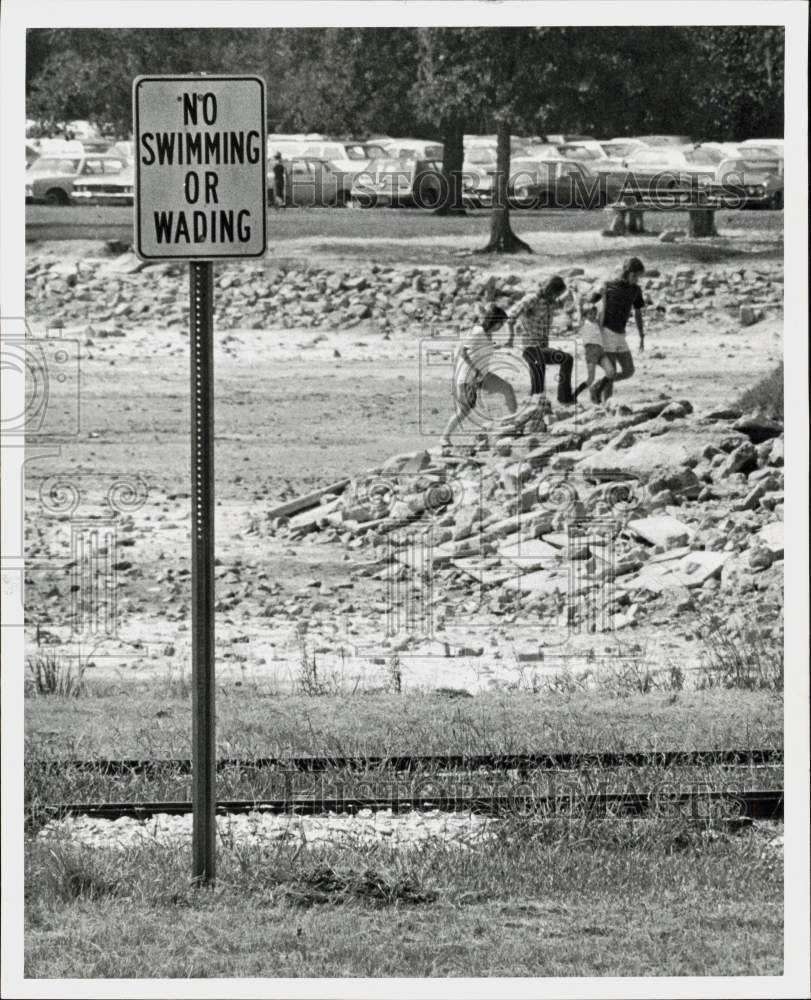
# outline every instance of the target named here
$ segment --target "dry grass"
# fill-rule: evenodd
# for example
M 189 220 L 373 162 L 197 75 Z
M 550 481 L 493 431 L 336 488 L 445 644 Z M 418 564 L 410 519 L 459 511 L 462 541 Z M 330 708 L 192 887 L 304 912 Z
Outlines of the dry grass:
M 451 753 L 592 752 L 638 749 L 698 749 L 782 746 L 783 708 L 768 691 L 715 688 L 703 691 L 682 690 L 674 703 L 671 690 L 634 693 L 612 700 L 608 714 L 605 694 L 598 691 L 499 691 L 468 698 L 442 698 L 410 690 L 403 694 L 343 695 L 314 698 L 295 694 L 265 695 L 239 689 L 217 695 L 217 739 L 219 756 L 360 755 Z M 157 758 L 190 756 L 191 699 L 127 689 L 127 694 L 115 692 L 73 700 L 30 698 L 26 704 L 27 753 L 39 756 Z

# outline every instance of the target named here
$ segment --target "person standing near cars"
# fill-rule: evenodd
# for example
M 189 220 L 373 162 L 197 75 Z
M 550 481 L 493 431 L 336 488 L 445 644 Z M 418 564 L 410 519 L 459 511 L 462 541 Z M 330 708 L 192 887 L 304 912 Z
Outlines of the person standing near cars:
M 598 325 L 603 338 L 603 347 L 608 357 L 613 363 L 616 370 L 612 378 L 607 375 L 590 388 L 591 400 L 596 403 L 603 402 L 612 397 L 614 383 L 629 379 L 635 372 L 633 359 L 626 337 L 626 327 L 632 311 L 639 336 L 639 350 L 644 352 L 644 340 L 645 334 L 642 313 L 645 303 L 639 281 L 646 270 L 640 258 L 632 257 L 624 263 L 619 277 L 607 281 L 591 298 L 591 302 L 599 302 L 598 313 Z
M 512 347 L 515 341 L 530 369 L 531 381 L 531 396 L 539 395 L 544 391 L 546 366 L 559 364 L 558 390 L 557 394 L 558 404 L 569 405 L 574 403 L 572 384 L 573 356 L 566 352 L 548 347 L 555 312 L 566 296 L 567 288 L 562 276 L 555 275 L 540 285 L 538 292 L 526 295 L 508 311 L 510 334 L 506 347 Z
M 282 161 L 282 156 L 280 152 L 276 152 L 274 156 L 273 173 L 273 205 L 276 210 L 286 207 L 286 174 L 284 165 Z

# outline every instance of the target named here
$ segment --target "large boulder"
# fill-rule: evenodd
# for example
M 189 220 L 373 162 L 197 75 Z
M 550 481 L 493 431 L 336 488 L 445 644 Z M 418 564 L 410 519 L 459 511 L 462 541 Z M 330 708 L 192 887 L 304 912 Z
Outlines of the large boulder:
M 767 440 L 780 436 L 783 432 L 783 427 L 781 423 L 761 415 L 747 415 L 739 419 L 733 424 L 733 428 L 747 435 L 752 443 L 759 444 Z
M 694 499 L 698 498 L 703 485 L 693 470 L 687 467 L 677 467 L 672 469 L 654 473 L 648 481 L 648 491 L 652 496 L 666 490 L 685 499 Z
M 718 468 L 718 475 L 723 479 L 738 473 L 747 473 L 757 468 L 757 461 L 758 457 L 756 447 L 748 441 L 735 448 Z

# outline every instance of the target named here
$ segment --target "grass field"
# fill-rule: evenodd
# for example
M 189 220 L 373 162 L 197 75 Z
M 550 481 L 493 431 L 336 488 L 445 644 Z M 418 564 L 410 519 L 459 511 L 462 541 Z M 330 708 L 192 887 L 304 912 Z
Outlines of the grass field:
M 503 824 L 499 841 L 465 851 L 434 844 L 402 852 L 381 846 L 353 849 L 308 848 L 284 841 L 267 851 L 221 846 L 217 887 L 194 891 L 188 884 L 189 848 L 143 847 L 121 853 L 83 850 L 70 845 L 29 844 L 26 878 L 26 975 L 32 977 L 527 976 L 749 975 L 780 974 L 782 966 L 782 859 L 759 829 L 734 835 L 697 831 L 669 821 L 567 823 L 560 826 L 529 822 Z
M 490 210 L 472 210 L 465 217 L 437 216 L 426 210 L 392 209 L 357 210 L 329 208 L 301 208 L 268 213 L 268 241 L 272 245 L 280 241 L 317 237 L 327 242 L 340 238 L 388 238 L 402 240 L 475 234 L 484 238 L 489 232 Z M 133 233 L 132 208 L 79 206 L 57 207 L 32 205 L 26 207 L 26 240 L 114 238 L 131 241 Z M 598 232 L 606 226 L 607 216 L 602 210 L 547 209 L 528 211 L 513 211 L 511 215 L 513 230 L 521 235 L 547 231 L 564 232 Z M 723 211 L 716 216 L 719 230 L 783 231 L 783 212 L 763 211 Z M 682 211 L 656 214 L 651 229 L 668 228 L 687 229 L 687 214 Z
M 317 697 L 265 694 L 261 690 L 222 688 L 217 701 L 217 743 L 220 756 L 262 756 L 290 754 L 356 754 L 566 752 L 782 747 L 782 693 L 718 689 L 706 691 L 662 692 L 607 697 L 601 692 L 586 694 L 534 694 L 507 691 L 460 699 L 433 692 L 398 695 L 381 693 Z M 25 715 L 28 755 L 88 757 L 182 757 L 190 755 L 191 697 L 176 680 L 139 689 L 133 686 L 78 698 L 35 697 L 27 699 Z

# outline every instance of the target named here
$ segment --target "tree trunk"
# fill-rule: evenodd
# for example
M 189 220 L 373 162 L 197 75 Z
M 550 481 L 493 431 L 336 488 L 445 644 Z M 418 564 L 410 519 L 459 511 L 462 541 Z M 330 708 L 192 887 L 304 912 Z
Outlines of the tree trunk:
M 494 179 L 490 240 L 488 244 L 478 252 L 511 253 L 523 252 L 532 253 L 532 249 L 513 232 L 510 225 L 508 195 L 508 183 L 510 167 L 511 141 L 510 120 L 501 117 L 497 123 L 497 156 L 496 173 Z
M 434 213 L 438 215 L 466 215 L 463 199 L 463 163 L 464 159 L 463 126 L 459 118 L 455 117 L 444 121 L 441 131 L 441 140 L 444 146 L 443 169 L 443 184 L 440 202 Z

